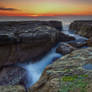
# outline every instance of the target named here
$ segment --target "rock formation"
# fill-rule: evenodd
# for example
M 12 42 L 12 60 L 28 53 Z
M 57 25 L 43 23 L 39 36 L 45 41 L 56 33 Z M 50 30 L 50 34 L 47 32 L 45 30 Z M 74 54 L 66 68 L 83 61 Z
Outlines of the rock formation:
M 87 40 L 77 39 L 79 40 L 74 41 L 70 41 L 67 43 L 76 48 L 80 48 L 86 46 L 87 46 Z
M 75 31 L 75 33 L 76 33 L 83 36 L 88 38 L 92 37 L 92 21 L 75 21 L 71 23 L 70 26 L 70 30 Z
M 6 85 L 5 88 L 2 86 L 0 86 L 0 90 L 2 90 L 2 92 L 7 92 L 8 89 L 11 92 L 24 92 L 24 87 L 23 89 L 20 85 L 18 86 L 13 86 L 11 85 L 20 84 L 25 84 L 25 74 L 26 74 L 25 70 L 17 66 L 15 67 L 7 67 L 3 69 L 2 70 L 2 66 L 8 65 L 10 64 L 23 63 L 36 62 L 36 61 L 41 59 L 49 50 L 59 42 L 64 42 L 68 41 L 75 40 L 74 37 L 69 36 L 62 33 L 62 23 L 57 21 L 31 21 L 27 22 L 6 22 L 0 23 L 0 76 L 0 84 L 3 85 L 8 84 L 12 86 L 10 86 Z M 43 74 L 41 78 L 33 87 L 29 89 L 29 92 L 57 92 L 61 90 L 62 84 L 61 79 L 65 77 L 66 79 L 66 75 L 70 75 L 76 74 L 78 78 L 79 77 L 81 76 L 80 72 L 82 72 L 82 74 L 86 75 L 85 70 L 77 70 L 83 65 L 87 63 L 86 58 L 85 59 L 85 63 L 83 63 L 82 58 L 84 61 L 84 57 L 87 57 L 87 53 L 90 57 L 91 55 L 92 48 L 77 51 L 73 52 L 72 51 L 76 49 L 74 48 L 68 44 L 62 43 L 59 49 L 60 53 L 67 54 L 66 56 L 56 61 L 55 62 L 55 63 L 47 67 Z M 91 72 L 88 71 L 88 77 L 91 76 Z M 68 54 L 71 52 L 72 52 L 70 55 Z M 77 61 L 79 62 L 75 62 L 76 61 Z M 83 52 L 83 56 L 82 54 Z M 80 56 L 81 54 L 81 58 Z
M 77 49 L 68 44 L 63 42 L 61 42 L 56 50 L 57 54 L 58 53 L 64 54 L 62 55 L 68 54 L 73 51 Z
M 0 70 L 0 86 L 8 86 L 13 85 L 11 86 L 19 85 L 23 86 L 27 92 L 27 85 L 26 87 L 27 83 L 27 79 L 26 78 L 27 74 L 26 70 L 16 65 L 8 65 L 10 66 L 5 66 L 1 69 Z
M 42 76 L 38 82 L 37 82 L 32 88 L 31 87 L 29 92 L 57 92 L 70 92 L 68 91 L 74 92 L 83 92 L 81 91 L 86 92 L 84 91 L 89 92 L 91 92 L 92 90 L 92 48 L 86 48 L 88 49 L 84 49 L 76 50 L 69 54 L 64 56 L 60 59 L 59 59 L 52 64 L 47 67 L 44 72 Z M 88 70 L 87 67 L 89 64 L 90 66 L 90 70 L 88 66 Z M 76 90 L 77 88 L 77 91 Z
M 17 63 L 21 62 L 25 62 L 30 61 L 30 62 L 38 60 L 44 56 L 58 41 L 65 41 L 74 40 L 74 38 L 66 35 L 64 34 L 60 31 L 55 28 L 60 25 L 61 25 L 62 28 L 62 26 L 60 22 L 47 22 L 43 21 L 45 22 L 38 21 L 40 22 L 35 21 L 31 22 L 4 22 L 0 23 L 0 66 L 7 64 Z M 50 26 L 51 25 L 53 24 L 53 26 L 56 26 L 54 27 Z M 50 25 L 48 26 L 46 25 Z

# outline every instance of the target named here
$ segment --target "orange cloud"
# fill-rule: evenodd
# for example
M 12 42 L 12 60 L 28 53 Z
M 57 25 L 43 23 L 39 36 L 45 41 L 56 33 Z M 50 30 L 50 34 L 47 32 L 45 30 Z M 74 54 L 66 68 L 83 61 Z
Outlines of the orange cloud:
M 92 0 L 14 0 L 16 1 L 12 0 L 2 0 L 1 2 L 0 0 L 0 5 L 4 6 L 5 7 L 4 11 L 3 8 L 1 12 L 0 10 L 0 15 L 15 16 L 51 16 L 66 15 L 92 15 Z M 18 9 L 21 11 L 15 11 L 11 9 Z M 9 6 L 12 11 L 9 11 L 9 7 L 8 9 Z

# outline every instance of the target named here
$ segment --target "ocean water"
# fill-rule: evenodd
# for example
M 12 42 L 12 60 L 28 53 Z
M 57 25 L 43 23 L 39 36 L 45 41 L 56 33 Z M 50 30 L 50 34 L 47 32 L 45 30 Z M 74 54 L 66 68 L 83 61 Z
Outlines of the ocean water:
M 37 20 L 41 20 L 39 21 L 44 20 L 46 21 L 51 20 L 55 20 L 62 21 L 64 29 L 68 29 L 67 28 L 71 22 L 73 22 L 75 20 L 92 20 L 92 16 L 58 16 L 48 17 L 50 16 L 44 17 L 46 16 L 40 17 L 30 17 L 16 16 L 17 17 L 11 16 L 0 16 L 0 21 L 26 21 Z

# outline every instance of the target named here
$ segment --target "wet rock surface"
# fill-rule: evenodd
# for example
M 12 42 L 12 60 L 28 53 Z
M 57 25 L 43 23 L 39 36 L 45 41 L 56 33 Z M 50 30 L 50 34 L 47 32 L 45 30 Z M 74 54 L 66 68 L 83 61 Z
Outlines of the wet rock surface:
M 75 33 L 83 36 L 88 38 L 92 37 L 92 20 L 88 21 L 74 21 L 72 24 L 71 22 L 70 29 L 71 30 L 75 31 Z
M 68 44 L 63 42 L 61 42 L 56 50 L 57 54 L 58 53 L 64 54 L 62 55 L 68 54 L 73 51 L 77 49 Z
M 90 64 L 92 64 L 92 48 L 87 48 L 85 49 L 76 50 L 69 54 L 64 56 L 60 59 L 59 59 L 52 64 L 47 67 L 44 72 L 42 76 L 38 82 L 39 83 L 36 83 L 31 89 L 30 87 L 30 92 L 32 91 L 33 92 L 65 92 L 63 91 L 67 92 L 72 91 L 70 92 L 82 92 L 82 90 L 85 90 L 87 92 L 91 92 L 92 88 L 92 70 L 88 70 L 82 67 L 85 65 L 89 63 Z M 76 90 L 77 88 L 77 91 Z
M 26 82 L 27 82 L 25 78 L 27 73 L 26 74 L 26 70 L 20 67 L 11 65 L 12 66 L 8 66 L 7 68 L 7 66 L 2 68 L 0 71 L 0 86 L 13 85 L 18 85 L 19 84 L 23 86 L 26 86 Z M 21 82 L 22 82 L 22 83 L 21 84 Z

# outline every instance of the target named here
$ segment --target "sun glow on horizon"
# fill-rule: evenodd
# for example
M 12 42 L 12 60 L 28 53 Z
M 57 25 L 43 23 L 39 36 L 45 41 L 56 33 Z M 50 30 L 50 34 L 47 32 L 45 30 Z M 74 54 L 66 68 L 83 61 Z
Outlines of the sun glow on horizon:
M 43 16 L 53 16 L 68 15 L 92 15 L 92 2 L 91 0 L 85 1 L 87 0 L 76 0 L 78 1 L 74 0 L 19 0 L 21 1 L 17 0 L 14 1 L 10 0 L 2 0 L 4 1 L 0 1 L 0 15 L 5 16 L 30 16 L 34 17 Z

